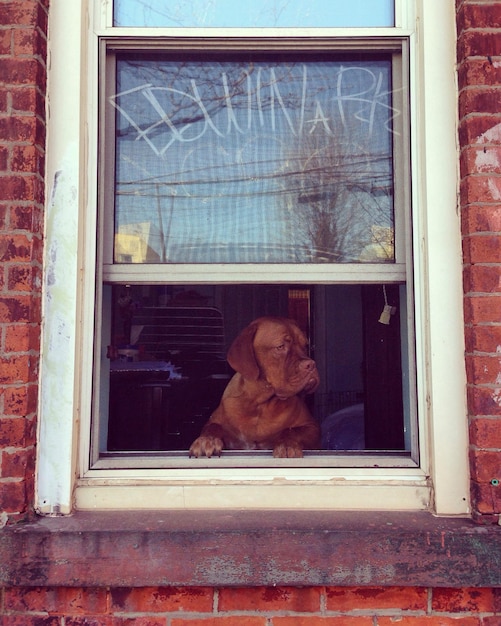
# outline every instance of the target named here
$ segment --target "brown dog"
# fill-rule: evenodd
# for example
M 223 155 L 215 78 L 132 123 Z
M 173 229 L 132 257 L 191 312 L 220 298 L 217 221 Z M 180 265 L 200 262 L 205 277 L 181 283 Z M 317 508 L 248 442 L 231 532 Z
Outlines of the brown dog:
M 254 321 L 239 334 L 228 351 L 228 362 L 236 372 L 224 392 L 220 403 L 198 437 L 190 447 L 189 454 L 194 457 L 220 455 L 222 449 L 272 449 L 274 457 L 303 457 L 303 449 L 316 449 L 319 444 L 319 426 L 311 415 L 304 402 L 297 394 L 314 392 L 320 382 L 315 362 L 306 355 L 306 338 L 294 321 L 285 318 L 263 317 Z

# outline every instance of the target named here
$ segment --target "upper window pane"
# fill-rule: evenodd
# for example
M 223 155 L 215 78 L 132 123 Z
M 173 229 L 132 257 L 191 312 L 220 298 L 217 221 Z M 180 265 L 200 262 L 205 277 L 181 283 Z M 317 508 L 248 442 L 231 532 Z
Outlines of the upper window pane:
M 124 53 L 117 56 L 117 86 L 110 102 L 116 110 L 115 215 L 114 262 L 119 263 L 394 263 L 393 159 L 394 119 L 399 113 L 392 104 L 392 55 L 336 54 L 297 57 L 292 54 L 196 57 L 150 56 L 138 53 Z
M 331 0 L 327 2 L 323 0 L 255 0 L 245 3 L 227 0 L 114 0 L 114 25 L 128 27 L 258 27 L 390 27 L 394 25 L 394 0 Z

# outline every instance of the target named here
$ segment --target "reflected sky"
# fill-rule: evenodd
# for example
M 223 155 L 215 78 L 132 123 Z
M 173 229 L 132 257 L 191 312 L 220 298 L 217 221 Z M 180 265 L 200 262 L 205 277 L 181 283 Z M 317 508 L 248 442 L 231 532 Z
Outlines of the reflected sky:
M 117 64 L 117 94 L 110 99 L 110 105 L 117 109 L 115 231 L 124 242 L 147 224 L 149 242 L 160 262 L 392 262 L 393 198 L 393 119 L 400 113 L 392 107 L 391 78 L 391 57 L 309 61 L 292 58 L 229 60 L 162 59 L 123 54 Z
M 254 0 L 244 3 L 232 0 L 114 0 L 114 26 L 160 27 L 259 27 L 389 27 L 394 25 L 394 0 L 283 0 Z

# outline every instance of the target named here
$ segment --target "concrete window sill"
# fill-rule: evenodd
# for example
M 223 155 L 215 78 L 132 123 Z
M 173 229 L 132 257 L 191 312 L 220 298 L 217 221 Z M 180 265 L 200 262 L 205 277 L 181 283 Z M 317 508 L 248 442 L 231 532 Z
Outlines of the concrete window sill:
M 0 586 L 116 586 L 138 587 L 156 585 L 191 586 L 269 586 L 368 585 L 401 586 L 492 587 L 501 585 L 501 528 L 497 526 L 480 526 L 467 519 L 436 518 L 426 513 L 388 513 L 265 511 L 163 511 L 121 512 L 79 512 L 69 517 L 37 519 L 33 522 L 10 526 L 0 531 Z

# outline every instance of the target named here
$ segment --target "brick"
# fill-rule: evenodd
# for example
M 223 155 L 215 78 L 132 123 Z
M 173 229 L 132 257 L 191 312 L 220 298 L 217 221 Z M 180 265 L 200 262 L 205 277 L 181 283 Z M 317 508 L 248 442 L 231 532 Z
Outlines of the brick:
M 16 88 L 11 88 L 10 93 L 12 100 L 12 111 L 16 113 L 28 113 L 40 115 L 41 119 L 45 119 L 44 105 L 45 101 L 44 91 L 41 91 L 38 87 L 30 86 L 20 86 Z M 34 142 L 41 147 L 43 147 L 43 135 L 38 135 L 36 132 L 45 131 L 45 124 L 37 120 L 36 123 L 37 127 L 35 135 L 38 139 Z
M 40 312 L 41 306 L 41 300 L 39 296 L 33 295 L 17 295 L 16 297 L 4 298 L 0 298 L 0 322 L 7 323 L 36 323 L 40 322 L 41 316 Z
M 462 90 L 459 96 L 459 114 L 461 118 L 472 113 L 498 113 L 501 108 L 501 89 L 498 87 L 493 87 L 481 88 L 475 87 Z
M 501 292 L 501 266 L 485 266 L 478 264 L 476 265 L 467 267 L 464 271 L 464 289 L 465 293 L 492 293 Z
M 468 387 L 467 390 L 468 408 L 471 415 L 480 416 L 497 416 L 501 415 L 501 393 L 499 388 L 485 387 Z
M 11 200 L 15 201 L 24 200 L 37 200 L 39 192 L 38 188 L 40 184 L 35 175 L 23 175 L 11 176 L 7 175 L 5 176 L 0 176 L 0 187 L 3 200 Z
M 2 480 L 0 482 L 0 509 L 8 513 L 17 513 L 26 510 L 26 484 L 24 480 Z
M 498 448 L 501 450 L 501 418 L 474 418 L 469 423 L 470 442 L 478 448 Z
M 104 616 L 83 616 L 73 617 L 75 616 L 66 617 L 64 622 L 65 626 L 116 626 L 115 618 L 111 616 Z
M 466 358 L 467 374 L 469 383 L 485 385 L 488 384 L 498 384 L 498 381 L 501 381 L 501 354 L 496 356 L 476 356 L 468 355 Z
M 27 145 L 19 146 L 13 146 L 12 152 L 11 167 L 11 172 L 32 172 L 34 173 L 42 171 L 43 173 L 43 161 L 44 155 L 35 145 Z
M 37 263 L 41 268 L 43 264 L 43 257 L 44 247 L 42 237 L 34 236 L 31 241 L 31 261 Z M 41 200 L 43 201 L 43 197 Z
M 0 55 L 7 55 L 11 54 L 12 50 L 12 43 L 13 31 L 9 29 L 0 30 Z
M 470 174 L 501 173 L 501 146 L 468 146 L 461 151 L 460 160 L 462 178 Z
M 424 615 L 420 617 L 400 617 L 396 618 L 392 617 L 377 617 L 377 626 L 481 626 L 483 621 L 478 617 L 468 617 L 462 616 L 454 617 L 450 617 L 430 615 Z
M 24 447 L 32 444 L 30 435 L 34 430 L 33 423 L 29 420 L 22 418 L 0 416 L 0 446 Z
M 11 353 L 19 353 L 31 351 L 39 352 L 40 348 L 40 325 L 35 323 L 36 324 L 21 323 L 23 324 L 9 324 L 5 330 L 5 338 L 4 351 L 6 354 Z
M 35 234 L 41 234 L 43 225 L 43 213 L 39 208 L 31 206 L 26 207 L 18 206 L 12 208 L 10 219 L 12 230 L 26 230 Z
M 501 6 L 491 1 L 481 5 L 463 4 L 458 14 L 458 20 L 461 30 L 471 28 L 497 28 L 501 27 Z
M 183 619 L 175 618 L 170 620 L 170 626 L 237 626 L 264 626 L 268 626 L 268 620 L 264 617 L 254 617 L 246 615 L 235 615 L 231 617 L 201 617 L 197 619 Z M 300 626 L 301 621 L 295 622 L 296 626 Z M 273 624 L 275 625 L 275 620 L 273 620 Z M 321 624 L 324 622 L 318 622 Z
M 500 144 L 499 139 L 501 132 L 501 117 L 498 115 L 478 114 L 469 116 L 460 120 L 459 129 L 459 137 L 461 146 L 472 145 L 476 144 L 487 145 L 491 144 L 496 145 Z
M 2 231 L 7 230 L 10 216 L 10 213 L 7 207 L 7 206 L 0 204 L 0 234 L 1 232 Z
M 150 615 L 149 617 L 134 617 L 126 618 L 128 617 L 115 618 L 115 621 L 113 622 L 113 626 L 165 626 L 165 617 L 159 617 L 155 618 Z M 190 622 L 185 622 L 185 626 L 189 626 Z
M 501 321 L 499 325 L 478 326 L 472 327 L 470 326 L 465 328 L 466 350 L 468 352 L 495 353 L 501 353 Z
M 31 315 L 31 308 L 32 298 L 29 296 L 17 296 L 15 297 L 5 297 L 0 299 L 0 323 L 29 322 Z
M 501 263 L 501 235 L 474 235 L 464 237 L 462 242 L 464 262 L 468 264 L 471 263 L 475 264 L 482 263 Z
M 6 615 L 2 617 L 2 626 L 60 626 L 60 621 L 58 617 L 50 616 L 42 616 L 24 615 L 20 616 Z
M 18 355 L 8 358 L 0 358 L 0 384 L 15 385 L 21 383 L 31 382 L 35 380 L 36 372 L 38 369 L 38 364 L 36 359 L 29 355 Z
M 26 262 L 31 260 L 31 255 L 32 243 L 25 234 L 15 234 L 13 235 L 0 235 L 0 261 L 17 261 Z
M 495 324 L 500 322 L 501 300 L 501 296 L 491 294 L 488 296 L 470 296 L 465 298 L 465 319 L 466 323 L 478 324 L 493 323 Z
M 24 417 L 22 427 L 23 429 L 21 439 L 16 439 L 15 434 L 11 432 L 9 436 L 5 435 L 5 444 L 8 440 L 10 444 L 19 447 L 25 447 L 34 443 L 34 435 L 32 421 L 37 409 L 38 387 L 37 383 L 23 385 L 18 387 L 13 386 L 5 387 L 3 391 L 4 409 L 4 415 L 6 419 L 14 420 L 18 417 Z M 3 440 L 0 437 L 0 445 Z M 0 424 L 0 434 L 1 432 L 1 422 Z
M 0 171 L 5 171 L 9 168 L 8 164 L 10 151 L 7 147 L 0 146 Z
M 31 84 L 43 87 L 45 82 L 43 68 L 38 59 L 31 57 L 24 58 L 14 57 L 9 57 L 3 59 L 0 65 L 0 80 L 3 84 L 8 85 L 14 84 L 19 85 L 26 85 Z
M 489 175 L 472 175 L 463 179 L 460 184 L 461 204 L 478 203 L 498 203 L 501 199 L 501 177 Z
M 176 611 L 195 612 L 211 612 L 213 605 L 213 589 L 209 588 L 153 587 L 155 588 L 117 588 L 111 590 L 111 602 L 112 610 L 123 612 L 172 612 Z
M 497 480 L 501 483 L 501 451 L 489 451 L 474 449 L 476 450 L 470 450 L 470 465 L 472 477 L 475 482 L 482 483 L 487 483 L 491 484 L 492 479 Z
M 35 464 L 35 455 L 33 447 L 32 449 L 16 450 L 12 452 L 4 450 L 1 456 L 0 471 L 0 476 L 3 478 L 23 478 L 28 475 L 33 475 Z
M 11 94 L 6 91 L 0 91 L 0 115 L 10 113 L 9 99 L 10 95 Z
M 474 507 L 474 511 L 484 516 L 489 515 L 497 514 L 501 513 L 501 487 L 495 487 L 489 483 L 483 483 L 481 484 L 473 482 L 471 485 L 471 497 Z M 497 519 L 492 521 L 497 524 Z
M 70 587 L 46 588 L 41 587 L 33 588 L 17 587 L 6 589 L 4 602 L 6 610 L 19 612 L 23 611 L 30 612 L 45 611 L 49 613 L 79 615 L 107 613 L 107 591 L 103 588 L 74 588 Z
M 432 600 L 431 607 L 433 612 L 462 613 L 466 612 L 477 613 L 490 613 L 499 611 L 501 608 L 501 589 L 460 589 L 438 588 L 432 590 Z
M 458 39 L 458 60 L 468 57 L 480 56 L 487 57 L 492 57 L 501 55 L 501 40 L 497 31 L 484 29 L 476 29 L 463 32 Z
M 37 132 L 37 119 L 33 116 L 16 116 L 12 115 L 5 118 L 0 118 L 0 140 L 7 142 L 36 142 Z
M 16 29 L 13 34 L 14 42 L 14 54 L 17 56 L 25 55 L 38 56 L 42 60 L 46 58 L 47 48 L 46 39 L 39 29 L 26 28 L 24 29 Z
M 428 593 L 426 589 L 413 587 L 405 588 L 366 587 L 354 588 L 326 588 L 326 610 L 333 611 L 374 610 L 383 610 L 394 609 L 412 611 L 427 611 Z
M 3 3 L 2 10 L 0 13 L 0 24 L 10 26 L 14 24 L 20 26 L 36 25 L 41 21 L 40 27 L 43 25 L 43 17 L 44 11 L 37 0 L 23 0 L 21 1 Z
M 501 232 L 501 202 L 500 204 L 484 206 L 480 205 L 464 206 L 461 211 L 462 231 L 465 235 L 469 234 L 485 232 Z
M 320 610 L 320 590 L 313 588 L 265 587 L 257 588 L 225 588 L 221 590 L 219 595 L 218 610 L 222 612 L 227 611 L 246 610 L 275 611 L 280 610 L 302 612 L 316 612 Z
M 459 63 L 458 72 L 458 81 L 460 90 L 466 86 L 478 85 L 480 86 L 497 85 L 501 84 L 501 66 L 498 64 L 495 65 L 485 57 L 478 59 L 458 59 Z
M 38 266 L 29 264 L 24 264 L 20 265 L 15 265 L 8 268 L 7 289 L 11 292 L 28 292 L 32 293 L 41 292 L 42 282 L 41 270 Z
M 288 617 L 273 617 L 273 626 L 373 626 L 374 622 L 372 617 L 365 616 L 361 617 L 333 616 L 329 617 L 311 616 L 292 616 Z M 395 626 L 401 622 L 394 623 L 391 626 Z

